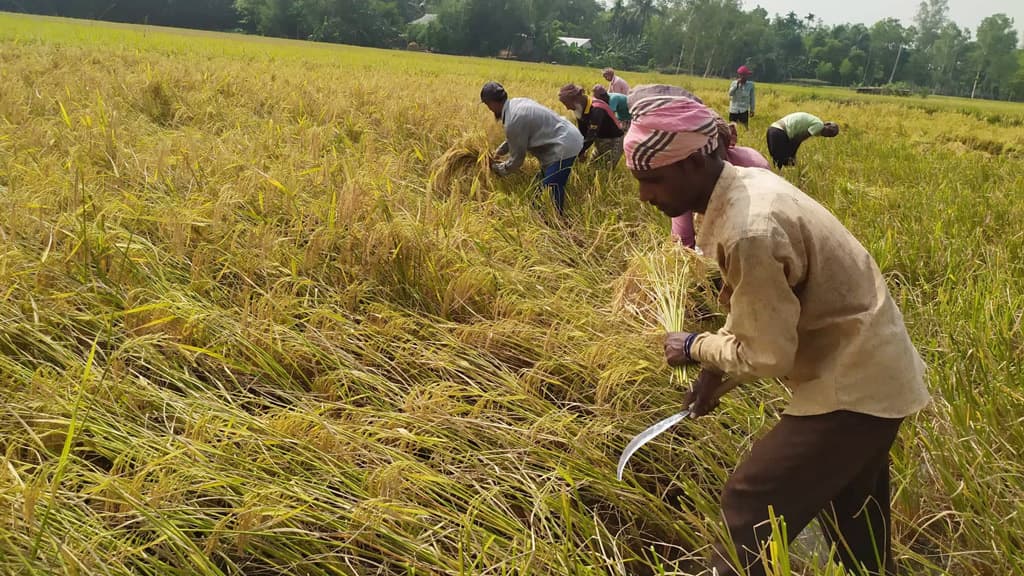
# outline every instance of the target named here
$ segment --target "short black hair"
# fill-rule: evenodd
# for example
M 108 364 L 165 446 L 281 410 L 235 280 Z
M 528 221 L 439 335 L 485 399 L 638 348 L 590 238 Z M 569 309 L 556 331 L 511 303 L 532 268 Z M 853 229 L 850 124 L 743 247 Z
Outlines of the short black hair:
M 508 98 L 507 92 L 501 84 L 497 82 L 491 81 L 485 84 L 481 90 L 480 98 L 482 103 L 493 102 L 504 103 Z

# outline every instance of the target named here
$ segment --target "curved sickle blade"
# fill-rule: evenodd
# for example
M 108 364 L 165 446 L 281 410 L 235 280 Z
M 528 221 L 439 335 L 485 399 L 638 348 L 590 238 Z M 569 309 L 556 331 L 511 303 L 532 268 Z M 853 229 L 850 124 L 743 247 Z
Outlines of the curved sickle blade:
M 660 421 L 646 429 L 631 440 L 624 450 L 618 462 L 617 471 L 617 479 L 621 482 L 624 469 L 628 461 L 635 452 L 645 444 L 690 415 L 690 410 L 685 410 Z

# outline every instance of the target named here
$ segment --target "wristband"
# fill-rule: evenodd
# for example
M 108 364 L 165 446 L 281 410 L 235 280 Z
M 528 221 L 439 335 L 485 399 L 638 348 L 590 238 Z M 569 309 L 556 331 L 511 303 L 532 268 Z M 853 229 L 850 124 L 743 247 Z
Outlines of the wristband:
M 698 335 L 697 333 L 692 333 L 687 336 L 684 342 L 684 354 L 689 361 L 693 362 L 694 360 L 691 353 L 692 346 L 695 340 Z

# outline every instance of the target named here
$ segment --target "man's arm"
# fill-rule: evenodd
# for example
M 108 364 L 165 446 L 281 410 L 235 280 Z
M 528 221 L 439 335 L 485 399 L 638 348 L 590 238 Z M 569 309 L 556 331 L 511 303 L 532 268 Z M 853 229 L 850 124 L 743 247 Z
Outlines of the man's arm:
M 728 91 L 728 95 L 731 97 L 734 96 L 738 88 L 738 82 L 737 80 L 733 80 Z
M 791 138 L 791 143 L 795 146 L 799 146 L 803 142 L 815 135 L 815 134 L 809 131 L 805 131 Z
M 811 137 L 820 135 L 824 128 L 824 123 L 821 121 L 816 119 L 808 128 L 806 132 L 799 141 L 805 140 Z
M 507 139 L 495 150 L 495 155 L 499 156 L 503 156 L 509 153 L 510 146 Z
M 595 108 L 588 117 L 577 119 L 577 126 L 584 138 L 583 146 L 578 156 L 578 157 L 583 158 L 586 153 L 594 142 L 596 138 L 597 130 L 596 125 L 592 123 L 595 112 L 599 110 Z
M 754 84 L 751 84 L 750 93 L 749 112 L 749 116 L 752 117 L 755 115 L 755 104 L 756 100 L 755 93 L 756 92 Z
M 739 379 L 782 377 L 790 373 L 798 346 L 797 327 L 801 310 L 800 303 L 791 286 L 803 276 L 804 263 L 793 253 L 792 246 L 779 230 L 773 235 L 761 235 L 738 240 L 728 251 L 723 269 L 724 280 L 733 290 L 730 299 L 730 313 L 724 328 L 715 333 L 705 333 L 695 336 L 690 354 L 694 360 Z
M 513 118 L 505 125 L 506 137 L 506 141 L 499 150 L 503 149 L 509 154 L 509 158 L 503 162 L 494 164 L 493 167 L 494 171 L 500 175 L 506 175 L 519 169 L 524 163 L 527 152 L 527 148 L 529 140 L 528 127 L 523 125 L 523 120 L 519 118 Z

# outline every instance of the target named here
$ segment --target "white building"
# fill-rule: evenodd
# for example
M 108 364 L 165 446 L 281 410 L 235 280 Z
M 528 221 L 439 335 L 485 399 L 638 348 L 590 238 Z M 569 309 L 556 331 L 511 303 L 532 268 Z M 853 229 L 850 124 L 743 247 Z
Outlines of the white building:
M 559 40 L 570 47 L 578 48 L 588 50 L 592 48 L 591 39 L 587 38 L 567 37 L 558 37 Z

